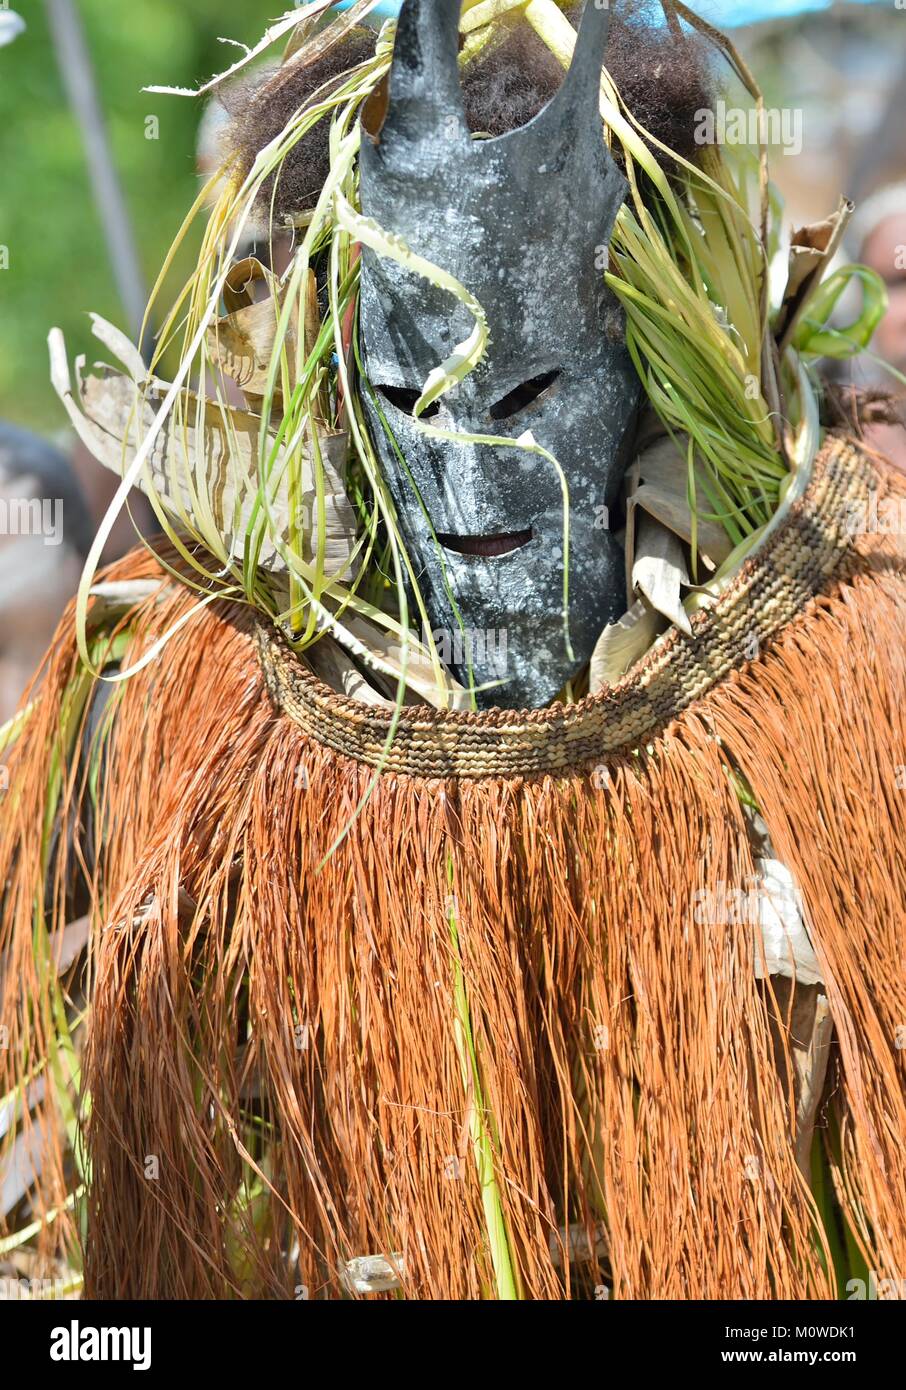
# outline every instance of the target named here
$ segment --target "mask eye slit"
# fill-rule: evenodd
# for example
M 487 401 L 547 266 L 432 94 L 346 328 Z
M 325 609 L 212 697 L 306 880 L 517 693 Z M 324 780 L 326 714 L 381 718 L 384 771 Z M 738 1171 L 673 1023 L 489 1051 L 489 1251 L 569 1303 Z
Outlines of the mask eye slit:
M 387 385 L 379 385 L 375 387 L 376 392 L 398 410 L 410 416 L 414 415 L 415 407 L 421 395 L 421 391 Z M 422 412 L 419 418 L 425 420 L 437 415 L 439 411 L 439 402 L 434 402 Z
M 493 420 L 503 421 L 513 418 L 532 405 L 554 386 L 561 374 L 560 368 L 549 372 L 524 382 L 491 407 L 490 416 Z

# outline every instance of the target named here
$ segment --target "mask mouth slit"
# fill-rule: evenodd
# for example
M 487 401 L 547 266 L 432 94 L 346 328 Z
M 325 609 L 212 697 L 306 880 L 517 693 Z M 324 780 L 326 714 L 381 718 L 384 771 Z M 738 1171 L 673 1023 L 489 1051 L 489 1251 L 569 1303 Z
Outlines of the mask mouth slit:
M 534 538 L 533 528 L 517 532 L 486 536 L 461 536 L 438 533 L 437 540 L 444 549 L 463 555 L 484 558 L 495 558 L 509 554 L 527 545 Z

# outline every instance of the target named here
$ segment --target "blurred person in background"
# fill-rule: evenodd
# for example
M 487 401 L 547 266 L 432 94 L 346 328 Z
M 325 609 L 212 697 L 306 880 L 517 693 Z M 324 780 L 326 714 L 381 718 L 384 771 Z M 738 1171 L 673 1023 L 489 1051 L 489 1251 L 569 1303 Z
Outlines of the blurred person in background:
M 69 454 L 33 432 L 0 420 L 0 726 L 12 716 L 27 683 L 38 666 L 65 607 L 75 593 L 89 548 L 118 484 L 115 476 L 102 468 L 78 439 Z M 130 507 L 120 513 L 102 554 L 104 564 L 119 558 L 135 544 L 136 528 L 148 535 L 154 528 L 151 508 L 141 493 L 130 494 Z
M 892 392 L 902 424 L 874 424 L 868 433 L 869 442 L 906 471 L 906 64 L 899 81 L 895 83 L 887 110 L 856 160 L 851 181 L 857 210 L 847 231 L 851 258 L 875 271 L 886 284 L 890 305 L 870 347 L 876 361 L 867 356 L 861 360 L 853 383 L 864 388 Z
M 0 422 L 0 725 L 10 718 L 29 679 L 37 668 L 65 605 L 74 594 L 96 525 L 69 459 L 60 450 L 28 431 Z

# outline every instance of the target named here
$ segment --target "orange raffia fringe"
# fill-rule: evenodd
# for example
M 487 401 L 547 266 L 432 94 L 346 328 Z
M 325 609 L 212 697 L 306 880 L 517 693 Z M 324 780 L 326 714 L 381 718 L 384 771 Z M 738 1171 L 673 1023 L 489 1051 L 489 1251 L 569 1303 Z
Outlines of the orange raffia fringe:
M 357 1255 L 393 1256 L 407 1297 L 479 1299 L 498 1296 L 488 1212 L 476 1159 L 475 1132 L 486 1136 L 518 1294 L 535 1299 L 588 1296 L 605 1283 L 618 1298 L 833 1297 L 825 1237 L 796 1157 L 792 1045 L 772 988 L 755 980 L 756 936 L 751 923 L 715 925 L 693 907 L 706 894 L 748 883 L 755 867 L 732 771 L 749 782 L 779 857 L 797 876 L 837 1029 L 832 1095 L 841 1130 L 834 1175 L 845 1215 L 879 1280 L 906 1270 L 905 1056 L 906 788 L 906 580 L 893 539 L 863 536 L 850 568 L 761 654 L 631 754 L 558 778 L 421 781 L 372 771 L 319 745 L 268 703 L 247 610 L 227 605 L 205 609 L 173 636 L 159 659 L 119 688 L 105 740 L 99 864 L 91 883 L 90 1018 L 83 1061 L 89 1177 L 86 1293 L 112 1297 L 345 1296 L 339 1269 Z M 84 773 L 58 739 L 61 698 L 79 668 L 70 617 L 61 625 L 27 730 L 9 759 L 12 782 L 0 843 L 3 985 L 2 1094 L 33 1073 L 54 1031 L 34 930 L 34 894 L 42 876 L 38 836 L 53 750 L 63 759 L 61 854 L 45 895 L 51 954 L 70 911 L 62 883 L 86 848 Z M 195 602 L 143 554 L 115 567 L 114 578 L 161 577 L 161 593 L 133 614 L 131 661 Z M 18 1125 L 45 1141 L 37 1209 L 58 1207 L 72 1179 L 51 1086 Z M 55 1255 L 76 1241 L 74 1220 L 65 1214 L 45 1229 L 43 1250 Z M 579 1225 L 599 1256 L 570 1262 L 562 1231 Z M 470 1066 L 455 983 L 461 972 L 476 1063 Z

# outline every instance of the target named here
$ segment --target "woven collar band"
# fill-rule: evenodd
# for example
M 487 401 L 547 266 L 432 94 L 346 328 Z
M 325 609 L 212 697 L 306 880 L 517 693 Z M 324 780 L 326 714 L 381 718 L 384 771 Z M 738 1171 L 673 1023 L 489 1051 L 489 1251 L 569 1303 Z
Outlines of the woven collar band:
M 393 731 L 394 708 L 369 706 L 337 694 L 315 677 L 272 627 L 259 626 L 259 647 L 268 688 L 277 706 L 314 740 L 347 757 L 389 772 L 423 778 L 524 777 L 547 773 L 564 773 L 639 746 L 758 650 L 796 616 L 852 556 L 853 542 L 846 523 L 879 486 L 878 474 L 856 444 L 831 436 L 816 460 L 810 485 L 773 536 L 746 562 L 715 604 L 693 616 L 691 639 L 672 627 L 619 683 L 573 705 L 554 705 L 538 711 L 494 710 L 480 714 L 405 707 Z

